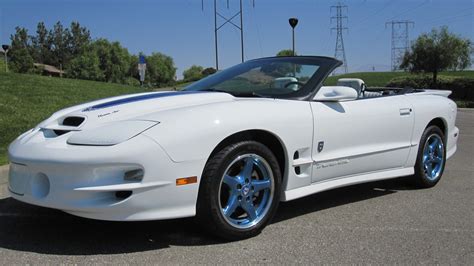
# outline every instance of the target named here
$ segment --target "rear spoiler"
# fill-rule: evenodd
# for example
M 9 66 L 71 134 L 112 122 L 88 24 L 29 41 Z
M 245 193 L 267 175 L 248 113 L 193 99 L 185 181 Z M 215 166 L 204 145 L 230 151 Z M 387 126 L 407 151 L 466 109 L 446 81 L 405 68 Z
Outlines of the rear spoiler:
M 452 91 L 448 90 L 436 90 L 426 89 L 428 90 L 424 90 L 418 94 L 422 94 L 437 95 L 447 97 L 452 94 Z

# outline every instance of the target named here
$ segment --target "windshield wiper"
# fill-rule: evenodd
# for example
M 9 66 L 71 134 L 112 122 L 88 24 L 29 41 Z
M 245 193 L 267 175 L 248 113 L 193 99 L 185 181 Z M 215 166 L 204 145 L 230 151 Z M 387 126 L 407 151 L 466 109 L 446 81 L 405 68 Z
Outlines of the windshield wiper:
M 214 88 L 208 88 L 200 90 L 201 91 L 217 92 L 220 92 L 232 94 L 232 92 L 227 91 Z
M 261 97 L 259 98 L 270 97 L 268 96 L 262 95 L 255 92 L 232 92 L 218 89 L 214 88 L 206 88 L 206 89 L 199 90 L 201 91 L 220 92 L 227 93 L 232 95 L 236 97 Z
M 234 96 L 239 97 L 257 97 L 261 98 L 270 97 L 265 95 L 264 95 L 254 92 L 241 92 L 243 93 L 238 93 L 234 94 Z

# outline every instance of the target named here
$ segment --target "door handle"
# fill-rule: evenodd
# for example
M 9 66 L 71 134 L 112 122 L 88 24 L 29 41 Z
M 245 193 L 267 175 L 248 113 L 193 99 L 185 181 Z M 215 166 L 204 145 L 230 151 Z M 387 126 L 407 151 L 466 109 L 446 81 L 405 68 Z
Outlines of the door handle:
M 403 108 L 399 109 L 399 111 L 401 116 L 410 115 L 412 111 L 412 109 L 410 108 Z

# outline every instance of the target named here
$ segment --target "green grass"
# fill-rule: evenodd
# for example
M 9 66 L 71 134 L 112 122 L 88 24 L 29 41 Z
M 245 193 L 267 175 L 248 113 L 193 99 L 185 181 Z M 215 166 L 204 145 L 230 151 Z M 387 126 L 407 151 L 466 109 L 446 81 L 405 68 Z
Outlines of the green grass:
M 343 78 L 359 78 L 363 80 L 369 87 L 374 87 L 385 86 L 392 79 L 396 77 L 405 76 L 409 76 L 413 74 L 405 72 L 362 72 L 360 73 L 353 73 L 335 76 L 331 76 L 325 81 L 325 85 L 336 85 L 338 79 Z M 438 75 L 463 77 L 474 78 L 474 71 L 451 71 L 447 72 L 442 72 Z
M 0 69 L 0 165 L 7 164 L 7 148 L 10 142 L 23 132 L 33 127 L 56 111 L 63 108 L 92 100 L 124 94 L 132 93 L 143 92 L 142 88 L 109 83 L 47 77 L 42 76 L 11 73 L 6 73 Z
M 6 68 L 5 70 L 5 63 L 4 59 L 5 60 L 3 55 L 0 55 L 0 72 L 5 72 Z

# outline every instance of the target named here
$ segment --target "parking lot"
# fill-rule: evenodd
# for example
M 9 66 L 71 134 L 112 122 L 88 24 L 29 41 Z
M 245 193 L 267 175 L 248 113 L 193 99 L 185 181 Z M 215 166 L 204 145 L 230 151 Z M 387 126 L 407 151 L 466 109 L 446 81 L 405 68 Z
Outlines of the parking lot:
M 96 221 L 79 218 L 54 210 L 26 205 L 8 197 L 5 171 L 0 172 L 0 265 L 22 264 L 95 263 L 245 263 L 298 263 L 311 264 L 322 263 L 345 264 L 353 263 L 452 264 L 473 264 L 474 257 L 474 110 L 459 109 L 457 123 L 460 130 L 460 137 L 457 153 L 447 164 L 443 179 L 432 189 L 417 190 L 407 186 L 405 178 L 348 187 L 322 193 L 282 204 L 273 222 L 258 237 L 238 242 L 222 242 L 200 231 L 191 218 L 169 221 L 121 223 Z

